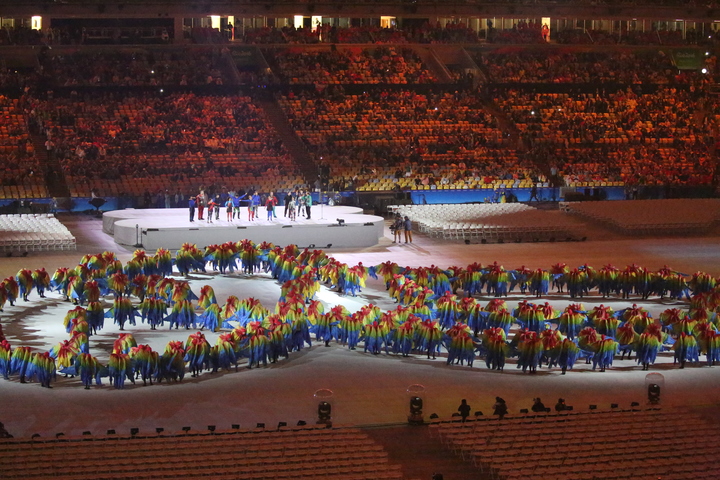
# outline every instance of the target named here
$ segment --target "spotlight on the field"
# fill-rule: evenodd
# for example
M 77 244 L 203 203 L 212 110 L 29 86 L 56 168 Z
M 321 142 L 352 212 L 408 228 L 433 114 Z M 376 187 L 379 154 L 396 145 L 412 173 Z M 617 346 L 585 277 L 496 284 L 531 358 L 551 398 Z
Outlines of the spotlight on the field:
M 661 390 L 659 385 L 653 383 L 648 386 L 648 400 L 650 404 L 657 405 L 660 401 L 660 392 Z
M 331 424 L 331 419 L 332 407 L 330 403 L 326 401 L 323 401 L 319 403 L 317 412 L 318 416 L 318 422 L 316 423 L 323 424 Z
M 214 425 L 208 425 L 207 428 L 209 432 L 214 433 L 216 430 L 216 426 Z
M 337 221 L 339 226 L 344 226 L 345 224 L 345 220 L 340 218 L 337 218 L 336 221 Z
M 424 423 L 424 420 L 422 412 L 423 406 L 423 401 L 421 397 L 417 396 L 410 397 L 409 406 L 410 413 L 407 421 L 411 424 L 419 425 Z
M 139 432 L 139 428 L 135 427 L 133 428 L 131 428 L 130 431 L 131 436 L 136 436 Z
M 157 434 L 160 434 L 164 432 L 164 428 L 160 427 L 156 427 L 156 429 L 155 430 Z
M 184 426 L 186 427 L 182 427 L 182 431 L 186 433 L 187 434 L 191 429 L 191 427 L 189 426 Z

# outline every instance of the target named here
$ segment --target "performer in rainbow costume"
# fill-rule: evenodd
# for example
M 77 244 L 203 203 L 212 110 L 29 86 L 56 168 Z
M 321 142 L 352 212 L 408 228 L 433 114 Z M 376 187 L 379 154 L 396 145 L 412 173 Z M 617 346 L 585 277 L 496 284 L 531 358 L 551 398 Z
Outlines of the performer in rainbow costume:
M 130 380 L 134 385 L 134 373 L 131 360 L 128 354 L 120 352 L 113 352 L 110 356 L 108 366 L 109 377 L 115 389 L 123 389 L 126 379 Z
M 699 350 L 696 338 L 691 334 L 687 334 L 683 331 L 676 339 L 673 347 L 675 351 L 674 358 L 674 363 L 679 363 L 681 369 L 685 368 L 686 362 L 698 363 L 699 359 Z
M 530 293 L 534 295 L 538 298 L 548 293 L 551 276 L 549 272 L 545 270 L 541 269 L 537 269 L 530 275 L 529 287 Z
M 33 286 L 35 287 L 38 294 L 41 298 L 45 298 L 45 290 L 50 287 L 50 276 L 43 268 L 32 271 L 32 278 Z
M 20 293 L 24 301 L 28 301 L 28 296 L 31 291 L 33 286 L 32 271 L 28 269 L 22 269 L 17 272 L 16 279 L 20 289 Z
M 97 386 L 102 385 L 101 380 L 101 373 L 103 368 L 96 358 L 88 353 L 79 353 L 75 360 L 75 371 L 80 377 L 85 389 L 90 389 L 94 378 Z
M 447 331 L 445 337 L 445 347 L 448 352 L 447 364 L 450 365 L 454 362 L 463 365 L 466 360 L 469 367 L 472 367 L 475 354 L 475 345 L 472 336 L 472 332 L 468 326 L 462 323 L 457 323 Z
M 185 353 L 182 342 L 178 341 L 169 341 L 163 353 L 160 357 L 159 362 L 157 380 L 159 384 L 164 379 L 168 381 L 182 381 L 185 373 L 185 360 L 184 362 Z
M 195 334 L 191 334 L 186 342 L 184 361 L 188 363 L 188 368 L 190 369 L 192 377 L 197 377 L 203 369 L 209 368 L 210 364 L 210 360 L 209 356 L 211 347 L 205 337 L 201 332 L 196 332 Z
M 482 345 L 486 353 L 486 366 L 490 369 L 503 371 L 508 351 L 506 337 L 506 333 L 504 329 L 499 327 L 491 327 L 484 330 L 482 337 Z
M 644 371 L 649 370 L 649 366 L 655 363 L 657 355 L 661 350 L 663 342 L 663 334 L 658 325 L 650 325 L 637 339 L 635 349 L 637 353 L 636 356 L 637 362 L 642 365 Z
M 207 309 L 211 304 L 217 304 L 217 302 L 213 288 L 209 285 L 204 285 L 201 289 L 199 298 L 198 303 L 198 307 L 203 309 Z
M 120 330 L 124 330 L 125 323 L 129 321 L 132 326 L 136 326 L 135 317 L 139 316 L 138 311 L 133 307 L 130 298 L 117 296 L 113 301 L 113 305 L 105 314 L 105 318 L 112 318 L 115 324 L 119 325 Z
M 265 333 L 265 329 L 261 327 L 260 322 L 249 322 L 247 330 L 247 341 L 245 347 L 249 361 L 247 368 L 250 369 L 254 366 L 259 367 L 262 361 L 263 366 L 267 366 L 267 362 L 269 353 L 269 340 Z
M 11 346 L 4 337 L 0 341 L 0 375 L 7 381 L 11 372 Z
M 162 248 L 158 248 L 154 257 L 155 259 L 155 272 L 162 276 L 168 276 L 172 275 L 173 271 L 172 266 L 172 258 L 171 253 L 169 250 Z
M 619 278 L 619 269 L 612 265 L 609 264 L 602 267 L 597 273 L 597 284 L 599 293 L 602 295 L 602 298 L 606 298 L 620 291 Z
M 37 379 L 41 386 L 47 388 L 52 388 L 50 384 L 56 377 L 56 371 L 55 360 L 51 357 L 49 352 L 38 353 L 40 352 L 32 354 L 27 373 L 28 377 L 33 378 L 37 377 Z
M 580 351 L 577 345 L 572 340 L 565 338 L 557 345 L 557 352 L 555 356 L 558 364 L 562 369 L 562 374 L 565 375 L 568 369 L 572 369 L 579 355 Z
M 19 286 L 15 278 L 15 277 L 10 276 L 3 281 L 6 293 L 7 300 L 10 304 L 10 306 L 14 306 L 16 300 L 19 294 Z
M 164 319 L 169 322 L 169 328 L 172 329 L 174 325 L 176 330 L 181 326 L 188 330 L 192 326 L 193 330 L 197 328 L 197 317 L 195 313 L 195 310 L 190 300 L 178 300 L 173 306 L 169 315 Z
M 67 294 L 68 290 L 69 279 L 68 274 L 69 269 L 62 267 L 56 270 L 53 275 L 50 282 L 50 289 L 54 291 L 61 292 L 65 300 L 68 300 Z
M 434 360 L 439 351 L 442 338 L 442 332 L 437 322 L 429 320 L 423 320 L 418 326 L 418 337 L 416 341 L 416 344 L 421 351 L 427 351 L 427 358 L 430 359 L 430 355 Z
M 87 315 L 85 308 L 79 306 L 75 308 L 70 310 L 66 314 L 64 318 L 63 324 L 67 333 L 70 333 L 78 321 L 86 321 L 87 319 L 86 315 Z
M 572 340 L 585 326 L 587 322 L 587 316 L 584 308 L 582 304 L 572 304 L 567 307 L 563 313 L 558 319 L 558 330 Z
M 518 352 L 518 357 L 517 368 L 522 368 L 523 374 L 529 369 L 530 373 L 536 373 L 537 367 L 540 363 L 541 356 L 543 352 L 543 344 L 537 332 L 529 330 L 523 329 L 514 336 L 512 344 L 515 344 Z

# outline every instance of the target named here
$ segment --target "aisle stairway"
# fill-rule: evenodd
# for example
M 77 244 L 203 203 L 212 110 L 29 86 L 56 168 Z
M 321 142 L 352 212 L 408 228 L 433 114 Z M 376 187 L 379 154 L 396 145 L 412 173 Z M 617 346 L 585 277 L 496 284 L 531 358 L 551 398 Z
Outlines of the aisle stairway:
M 431 438 L 428 426 L 403 425 L 399 426 L 365 429 L 364 432 L 382 446 L 389 456 L 389 463 L 394 464 L 400 464 L 402 468 L 403 478 L 410 480 L 423 480 L 430 479 L 434 473 L 441 473 L 444 480 L 484 480 L 490 478 L 469 462 L 464 461 L 447 450 L 437 438 Z
M 62 169 L 57 159 L 53 156 L 49 155 L 45 146 L 46 137 L 40 135 L 32 134 L 32 139 L 35 155 L 42 167 L 45 176 L 45 180 L 50 196 L 55 197 L 70 197 L 70 191 L 65 179 Z
M 299 169 L 305 180 L 311 187 L 314 183 L 319 173 L 311 155 L 305 146 L 295 133 L 284 112 L 277 102 L 274 98 L 260 99 L 259 104 L 265 112 L 266 119 L 269 121 L 281 139 L 286 149 Z

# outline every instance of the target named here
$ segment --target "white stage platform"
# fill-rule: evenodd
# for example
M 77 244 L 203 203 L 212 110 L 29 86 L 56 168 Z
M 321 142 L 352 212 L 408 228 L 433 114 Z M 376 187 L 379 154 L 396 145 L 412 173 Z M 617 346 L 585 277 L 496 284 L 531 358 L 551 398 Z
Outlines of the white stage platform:
M 314 245 L 318 248 L 325 248 L 329 245 L 342 248 L 353 247 L 367 247 L 376 245 L 384 232 L 384 218 L 377 216 L 364 214 L 360 208 L 345 206 L 313 206 L 310 221 L 300 216 L 294 222 L 282 217 L 283 207 L 277 209 L 278 218 L 272 221 L 266 221 L 267 211 L 260 208 L 260 219 L 248 221 L 247 208 L 241 208 L 241 218 L 227 223 L 224 207 L 220 213 L 220 220 L 209 223 L 197 219 L 190 224 L 188 208 L 167 209 L 146 209 L 142 210 L 128 209 L 103 213 L 103 231 L 113 237 L 116 243 L 127 246 L 141 245 L 145 250 L 154 250 L 160 247 L 176 250 L 184 243 L 194 243 L 200 247 L 245 239 L 258 243 L 266 241 L 279 245 L 295 244 L 301 247 Z M 346 223 L 341 227 L 336 219 L 343 219 Z

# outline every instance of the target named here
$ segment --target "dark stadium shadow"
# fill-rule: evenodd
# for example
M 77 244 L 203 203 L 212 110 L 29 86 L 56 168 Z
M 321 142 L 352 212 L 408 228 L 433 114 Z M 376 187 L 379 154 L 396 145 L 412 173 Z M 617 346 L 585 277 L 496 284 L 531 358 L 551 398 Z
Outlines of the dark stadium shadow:
M 268 368 L 281 369 L 291 368 L 292 366 L 309 364 L 315 360 L 308 354 L 312 351 L 322 352 L 325 348 L 322 343 L 313 343 L 312 347 L 306 347 L 299 351 L 290 352 L 288 358 L 280 357 L 276 363 L 272 363 L 268 362 Z M 318 354 L 314 352 L 313 355 Z

